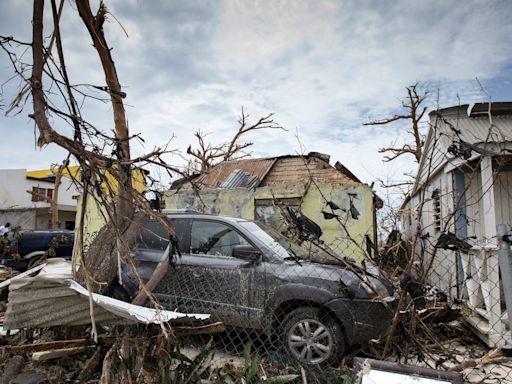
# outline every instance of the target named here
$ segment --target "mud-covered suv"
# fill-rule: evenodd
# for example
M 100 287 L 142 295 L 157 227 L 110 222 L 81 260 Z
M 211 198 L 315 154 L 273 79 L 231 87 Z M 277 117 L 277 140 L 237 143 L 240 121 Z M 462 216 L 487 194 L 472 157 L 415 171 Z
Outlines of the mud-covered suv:
M 377 272 L 370 273 L 349 262 L 328 265 L 307 261 L 311 253 L 285 237 L 256 222 L 237 218 L 193 213 L 181 213 L 168 215 L 176 231 L 181 257 L 175 257 L 171 267 L 153 291 L 156 297 L 164 307 L 185 312 L 211 313 L 212 319 L 222 321 L 227 327 L 251 329 L 279 339 L 293 356 L 307 363 L 328 363 L 337 361 L 344 353 L 346 347 L 363 343 L 387 333 L 397 298 L 392 284 Z M 157 222 L 150 220 L 139 239 L 136 256 L 139 274 L 147 282 L 168 246 L 167 234 Z M 134 294 L 138 288 L 127 271 L 125 275 L 130 293 Z

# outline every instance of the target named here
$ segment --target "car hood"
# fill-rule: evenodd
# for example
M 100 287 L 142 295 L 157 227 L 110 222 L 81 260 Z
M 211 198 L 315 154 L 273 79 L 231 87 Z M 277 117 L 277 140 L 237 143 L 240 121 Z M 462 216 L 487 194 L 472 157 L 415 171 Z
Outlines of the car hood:
M 350 266 L 346 267 L 316 263 L 302 260 L 298 261 L 286 260 L 280 267 L 275 269 L 274 273 L 281 279 L 291 283 L 296 283 L 313 286 L 327 290 L 334 294 L 344 296 L 349 296 L 353 298 L 368 298 L 368 294 L 364 287 L 363 281 L 365 272 L 356 269 L 350 270 Z M 383 278 L 379 277 L 379 281 Z

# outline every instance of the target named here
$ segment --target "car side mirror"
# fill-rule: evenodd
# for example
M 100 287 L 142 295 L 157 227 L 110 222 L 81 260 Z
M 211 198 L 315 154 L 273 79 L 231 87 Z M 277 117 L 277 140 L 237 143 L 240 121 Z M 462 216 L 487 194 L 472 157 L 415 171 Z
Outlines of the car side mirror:
M 234 245 L 232 251 L 232 256 L 236 258 L 242 259 L 250 261 L 260 261 L 262 256 L 260 252 L 250 245 Z

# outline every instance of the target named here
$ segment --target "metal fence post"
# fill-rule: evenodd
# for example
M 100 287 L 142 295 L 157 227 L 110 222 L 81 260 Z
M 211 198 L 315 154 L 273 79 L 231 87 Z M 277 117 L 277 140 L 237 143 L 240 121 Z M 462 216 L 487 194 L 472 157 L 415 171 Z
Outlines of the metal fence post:
M 510 229 L 507 224 L 500 224 L 497 228 L 497 232 L 499 244 L 499 262 L 504 296 L 508 317 L 509 331 L 512 332 L 512 261 L 510 245 L 508 238 L 506 236 Z

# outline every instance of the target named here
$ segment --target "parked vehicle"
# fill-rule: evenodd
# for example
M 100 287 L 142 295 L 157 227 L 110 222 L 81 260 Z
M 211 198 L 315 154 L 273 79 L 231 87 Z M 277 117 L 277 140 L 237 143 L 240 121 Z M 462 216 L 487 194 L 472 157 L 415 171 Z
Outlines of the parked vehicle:
M 9 252 L 3 256 L 2 263 L 7 266 L 22 271 L 34 267 L 47 258 L 52 257 L 61 257 L 67 259 L 71 259 L 74 241 L 74 232 L 66 230 L 22 230 L 16 233 L 11 233 L 8 235 L 9 247 Z
M 311 364 L 338 362 L 347 347 L 364 343 L 385 334 L 389 329 L 393 311 L 397 303 L 397 295 L 392 284 L 377 272 L 370 273 L 349 262 L 342 265 L 327 265 L 307 261 L 308 252 L 287 238 L 258 223 L 243 219 L 186 212 L 168 215 L 176 231 L 181 256 L 176 256 L 167 273 L 153 290 L 155 297 L 164 307 L 185 312 L 210 313 L 213 320 L 223 321 L 226 327 L 250 329 L 277 338 L 295 358 Z M 155 221 L 150 221 L 144 229 L 134 254 L 140 277 L 147 282 L 156 266 L 162 259 L 168 243 L 164 229 Z M 128 268 L 124 274 L 130 295 L 134 295 L 139 288 Z

